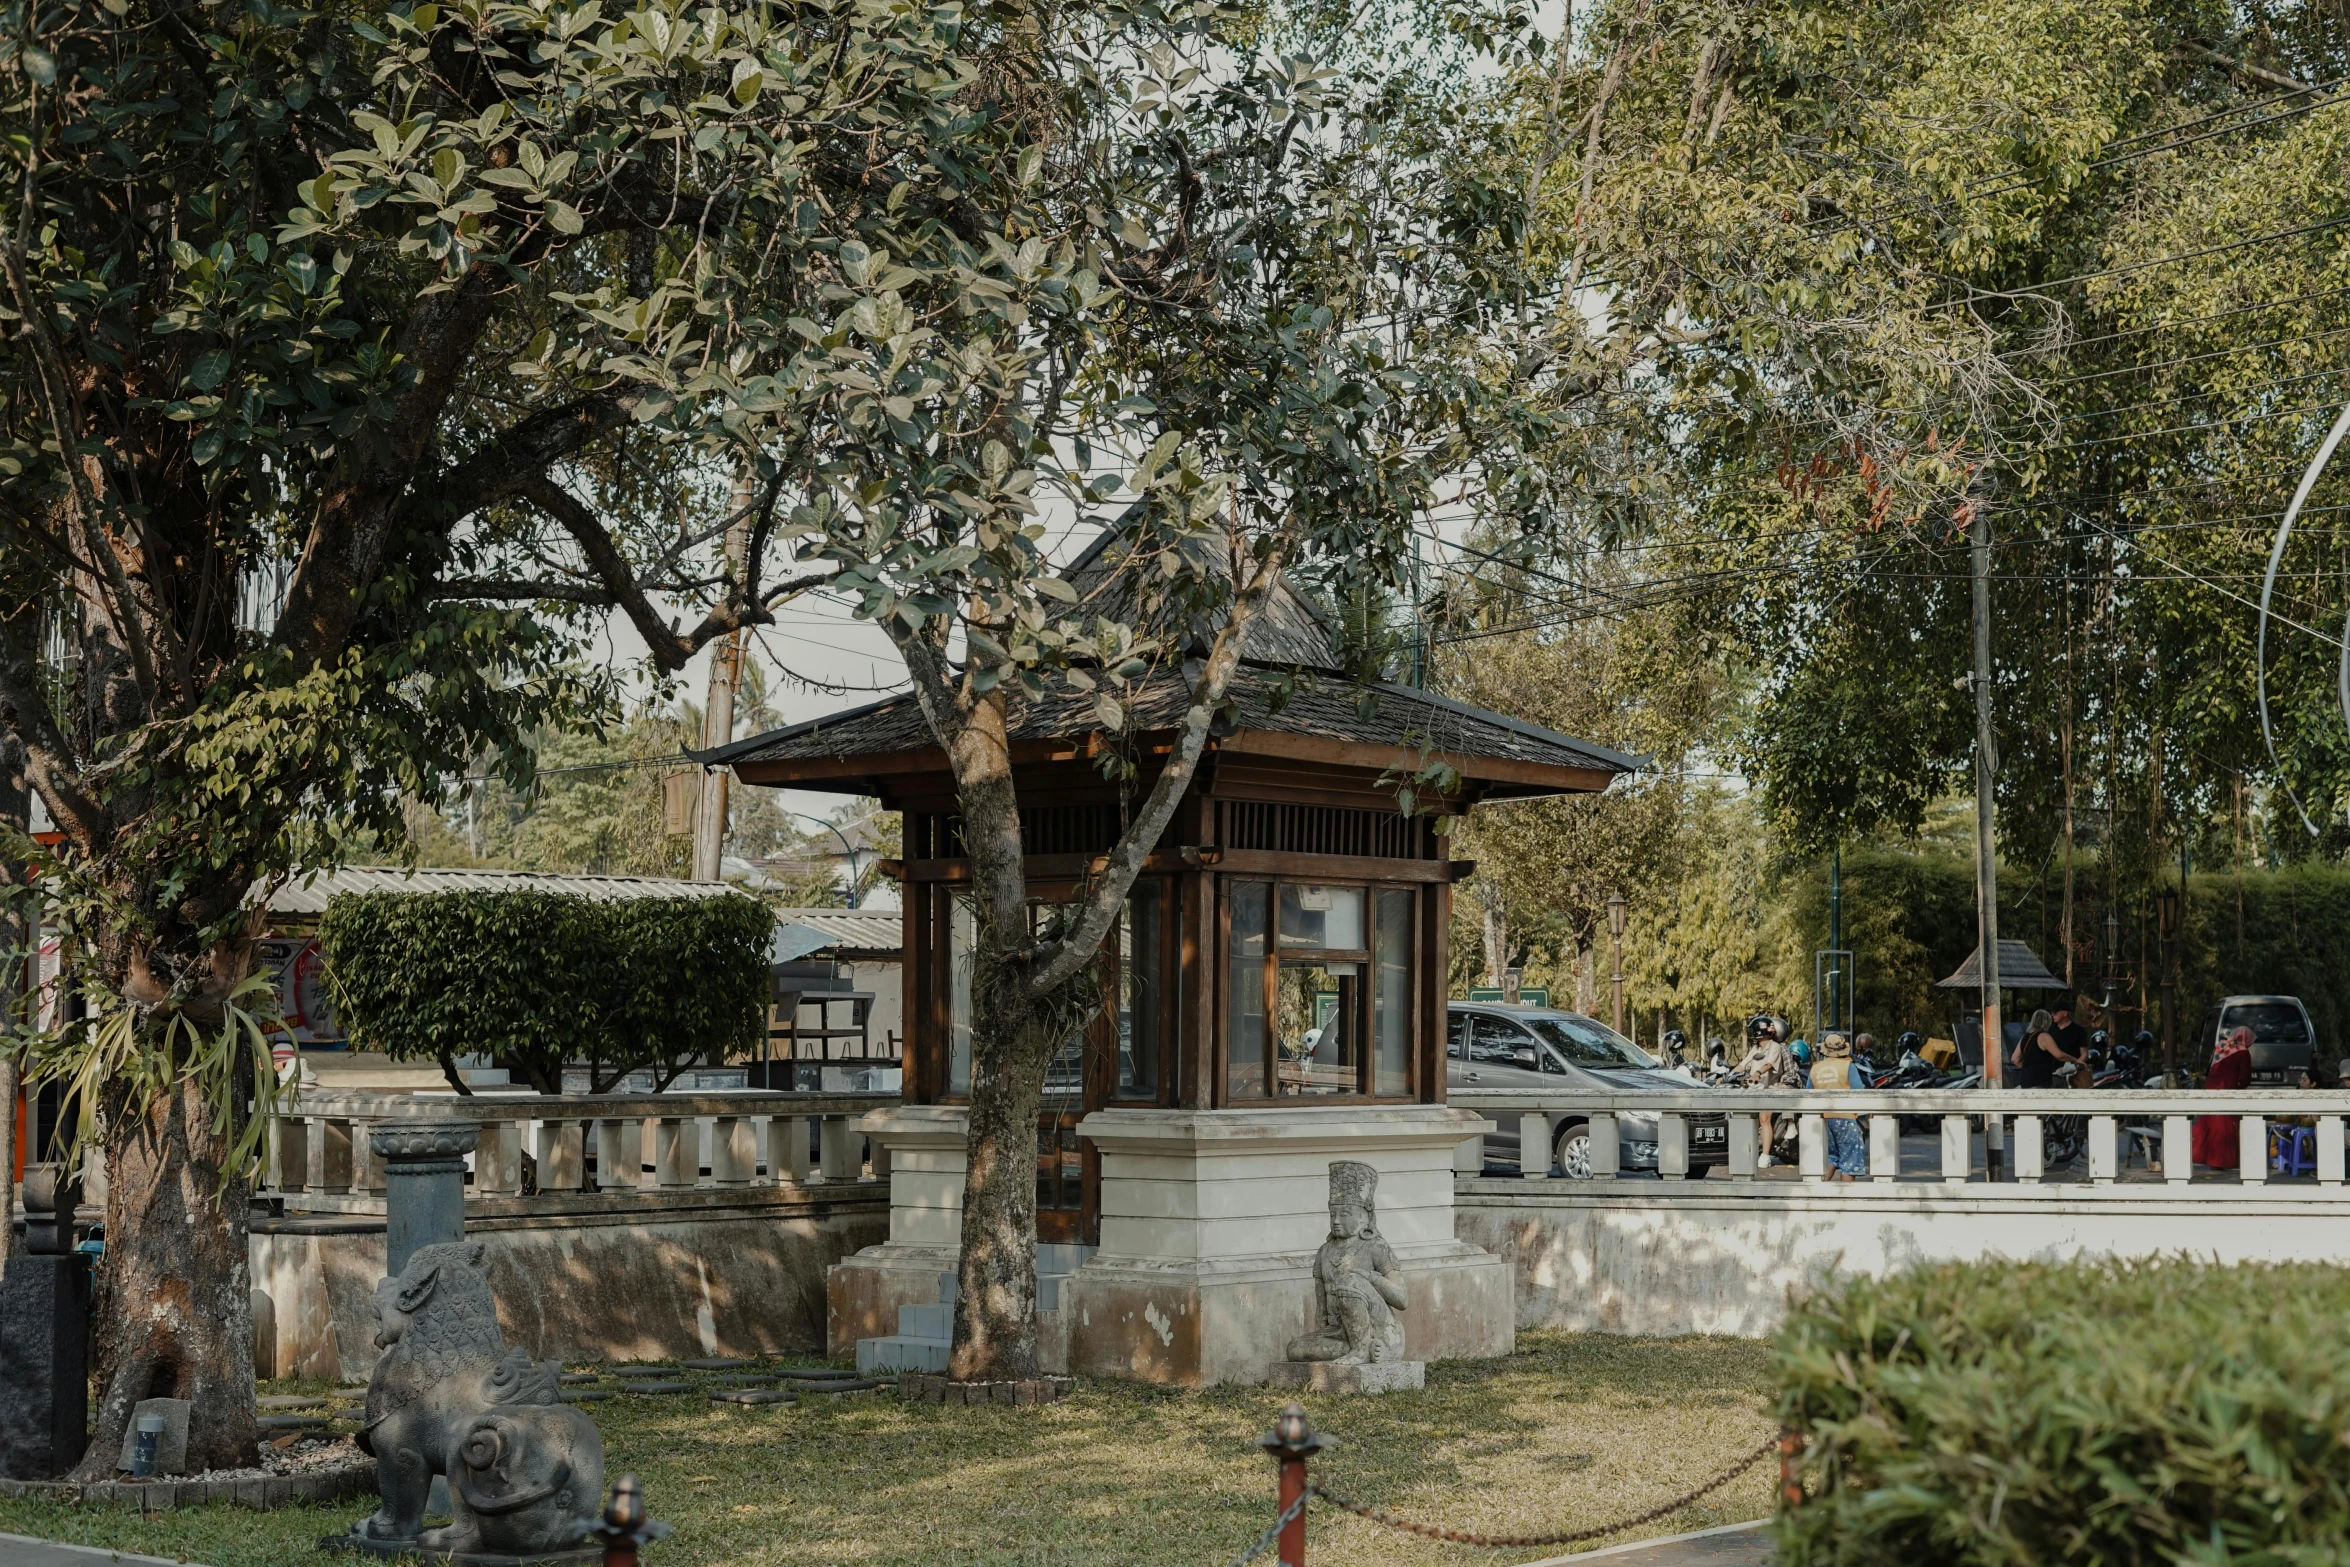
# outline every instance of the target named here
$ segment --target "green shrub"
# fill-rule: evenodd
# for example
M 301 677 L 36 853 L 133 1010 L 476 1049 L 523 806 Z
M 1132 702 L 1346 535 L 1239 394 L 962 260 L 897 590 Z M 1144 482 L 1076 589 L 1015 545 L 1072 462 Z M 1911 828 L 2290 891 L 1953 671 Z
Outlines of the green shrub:
M 2322 1265 L 2208 1265 L 2186 1262 L 1946 1265 L 1846 1283 L 1798 1306 L 1773 1353 L 1784 1423 L 1807 1438 L 1806 1477 L 1815 1498 L 1777 1520 L 1781 1567 L 1937 1564 L 2340 1563 L 2350 1550 L 2350 1270 Z
M 653 1067 L 662 1086 L 694 1059 L 720 1060 L 758 1042 L 770 989 L 771 913 L 747 895 L 595 901 L 576 896 L 519 890 L 347 894 L 331 898 L 318 930 L 330 996 L 353 1044 L 399 1059 L 438 1059 L 455 1080 L 454 1056 L 477 1052 L 505 1064 L 540 1092 L 559 1092 L 565 1062 L 586 1063 L 597 1093 L 638 1068 Z

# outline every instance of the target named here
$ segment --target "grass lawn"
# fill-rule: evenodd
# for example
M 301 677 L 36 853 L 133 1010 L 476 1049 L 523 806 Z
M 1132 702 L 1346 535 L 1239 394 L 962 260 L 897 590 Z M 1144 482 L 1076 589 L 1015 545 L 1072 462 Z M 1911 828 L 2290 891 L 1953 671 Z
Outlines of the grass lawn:
M 1253 1447 L 1284 1399 L 1265 1388 L 1185 1392 L 1090 1381 L 1064 1404 L 1031 1410 L 902 1405 L 886 1392 L 760 1408 L 713 1405 L 696 1396 L 626 1397 L 591 1406 L 606 1436 L 610 1471 L 640 1475 L 653 1513 L 677 1531 L 646 1554 L 647 1567 L 800 1567 L 836 1563 L 894 1567 L 1109 1567 L 1124 1564 L 1224 1567 L 1273 1517 L 1273 1465 Z M 1764 1345 L 1729 1339 L 1654 1340 L 1532 1333 L 1507 1360 L 1432 1365 L 1426 1391 L 1307 1403 L 1315 1423 L 1341 1440 L 1315 1471 L 1332 1490 L 1431 1522 L 1494 1532 L 1532 1533 L 1587 1526 L 1643 1510 L 1736 1461 L 1771 1432 Z M 260 1513 L 222 1505 L 143 1518 L 120 1509 L 0 1500 L 0 1530 L 233 1567 L 291 1567 L 322 1562 L 314 1543 L 363 1511 L 351 1505 Z M 1314 1560 L 1363 1567 L 1516 1562 L 1552 1552 L 1483 1550 L 1404 1535 L 1317 1506 L 1307 1515 Z M 1770 1510 L 1777 1466 L 1767 1461 L 1703 1503 L 1638 1533 L 1660 1534 L 1761 1517 Z

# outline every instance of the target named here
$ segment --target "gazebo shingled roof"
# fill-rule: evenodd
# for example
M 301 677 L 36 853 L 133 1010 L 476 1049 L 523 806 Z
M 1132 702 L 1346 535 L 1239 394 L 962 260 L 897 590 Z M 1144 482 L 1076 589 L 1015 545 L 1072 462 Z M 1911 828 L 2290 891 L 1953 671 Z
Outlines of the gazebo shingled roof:
M 1471 782 L 1470 799 L 1604 789 L 1615 776 L 1638 769 L 1646 759 L 1404 685 L 1346 677 L 1325 625 L 1312 606 L 1283 580 L 1248 631 L 1243 662 L 1232 683 L 1233 731 L 1215 743 L 1217 752 L 1284 757 L 1300 763 L 1382 768 L 1409 773 L 1440 760 Z M 687 755 L 707 765 L 730 765 L 746 782 L 775 784 L 858 779 L 944 766 L 944 759 L 914 697 L 907 693 Z M 1014 693 L 1008 718 L 1016 760 L 1063 760 L 1096 754 L 1115 742 L 1100 726 L 1091 694 L 1069 691 L 1033 701 Z M 1089 612 L 1136 620 L 1129 574 L 1119 573 L 1115 530 L 1106 531 L 1064 574 Z M 1173 729 L 1188 702 L 1188 685 L 1179 670 L 1170 667 L 1145 678 L 1130 701 L 1130 730 L 1142 744 Z M 1209 628 L 1193 626 L 1180 641 L 1199 644 Z
M 2021 941 L 2002 939 L 1999 943 L 1999 984 L 2002 989 L 2023 990 L 2064 990 L 2068 987 L 2065 981 L 2048 970 L 2041 960 Z M 1937 983 L 1937 988 L 1960 990 L 1979 988 L 1981 983 L 1981 950 L 1979 945 L 1955 973 Z

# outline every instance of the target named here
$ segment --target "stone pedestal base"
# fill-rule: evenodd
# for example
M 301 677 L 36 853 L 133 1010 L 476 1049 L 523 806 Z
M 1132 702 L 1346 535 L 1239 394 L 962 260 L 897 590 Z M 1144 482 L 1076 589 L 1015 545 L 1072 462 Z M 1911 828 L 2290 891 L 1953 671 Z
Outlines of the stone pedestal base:
M 1383 1361 L 1358 1364 L 1284 1361 L 1273 1364 L 1268 1380 L 1272 1387 L 1301 1389 L 1322 1394 L 1373 1394 L 1399 1390 L 1421 1390 L 1425 1384 L 1425 1361 Z
M 17 1256 L 0 1268 L 0 1479 L 47 1480 L 66 1473 L 80 1461 L 86 1449 L 87 1352 L 91 1278 L 85 1257 L 72 1254 Z

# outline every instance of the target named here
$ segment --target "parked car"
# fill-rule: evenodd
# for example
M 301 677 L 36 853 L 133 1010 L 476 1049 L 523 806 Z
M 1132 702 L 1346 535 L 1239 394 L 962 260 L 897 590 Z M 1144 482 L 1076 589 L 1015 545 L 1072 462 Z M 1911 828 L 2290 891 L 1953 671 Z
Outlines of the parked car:
M 1584 1091 L 1596 1093 L 1688 1092 L 1702 1085 L 1684 1071 L 1671 1071 L 1630 1040 L 1589 1016 L 1556 1009 L 1455 1002 L 1448 1008 L 1447 1083 L 1453 1089 L 1511 1089 L 1531 1092 Z M 1653 1114 L 1618 1114 L 1620 1168 L 1653 1171 L 1658 1164 L 1658 1122 Z M 1573 1178 L 1590 1177 L 1589 1130 L 1584 1117 L 1569 1117 L 1554 1128 L 1550 1168 Z M 1727 1162 L 1727 1120 L 1721 1115 L 1689 1117 L 1691 1176 Z M 1520 1169 L 1519 1118 L 1505 1111 L 1485 1138 L 1485 1166 L 1513 1171 Z
M 2330 1074 L 2316 1074 L 2316 1035 L 2307 1010 L 2298 997 L 2283 995 L 2241 995 L 2225 997 L 2206 1013 L 2199 1039 L 2189 1045 L 2205 1056 L 2240 1026 L 2252 1030 L 2252 1083 L 2292 1085 L 2305 1068 L 2322 1081 L 2330 1081 Z

